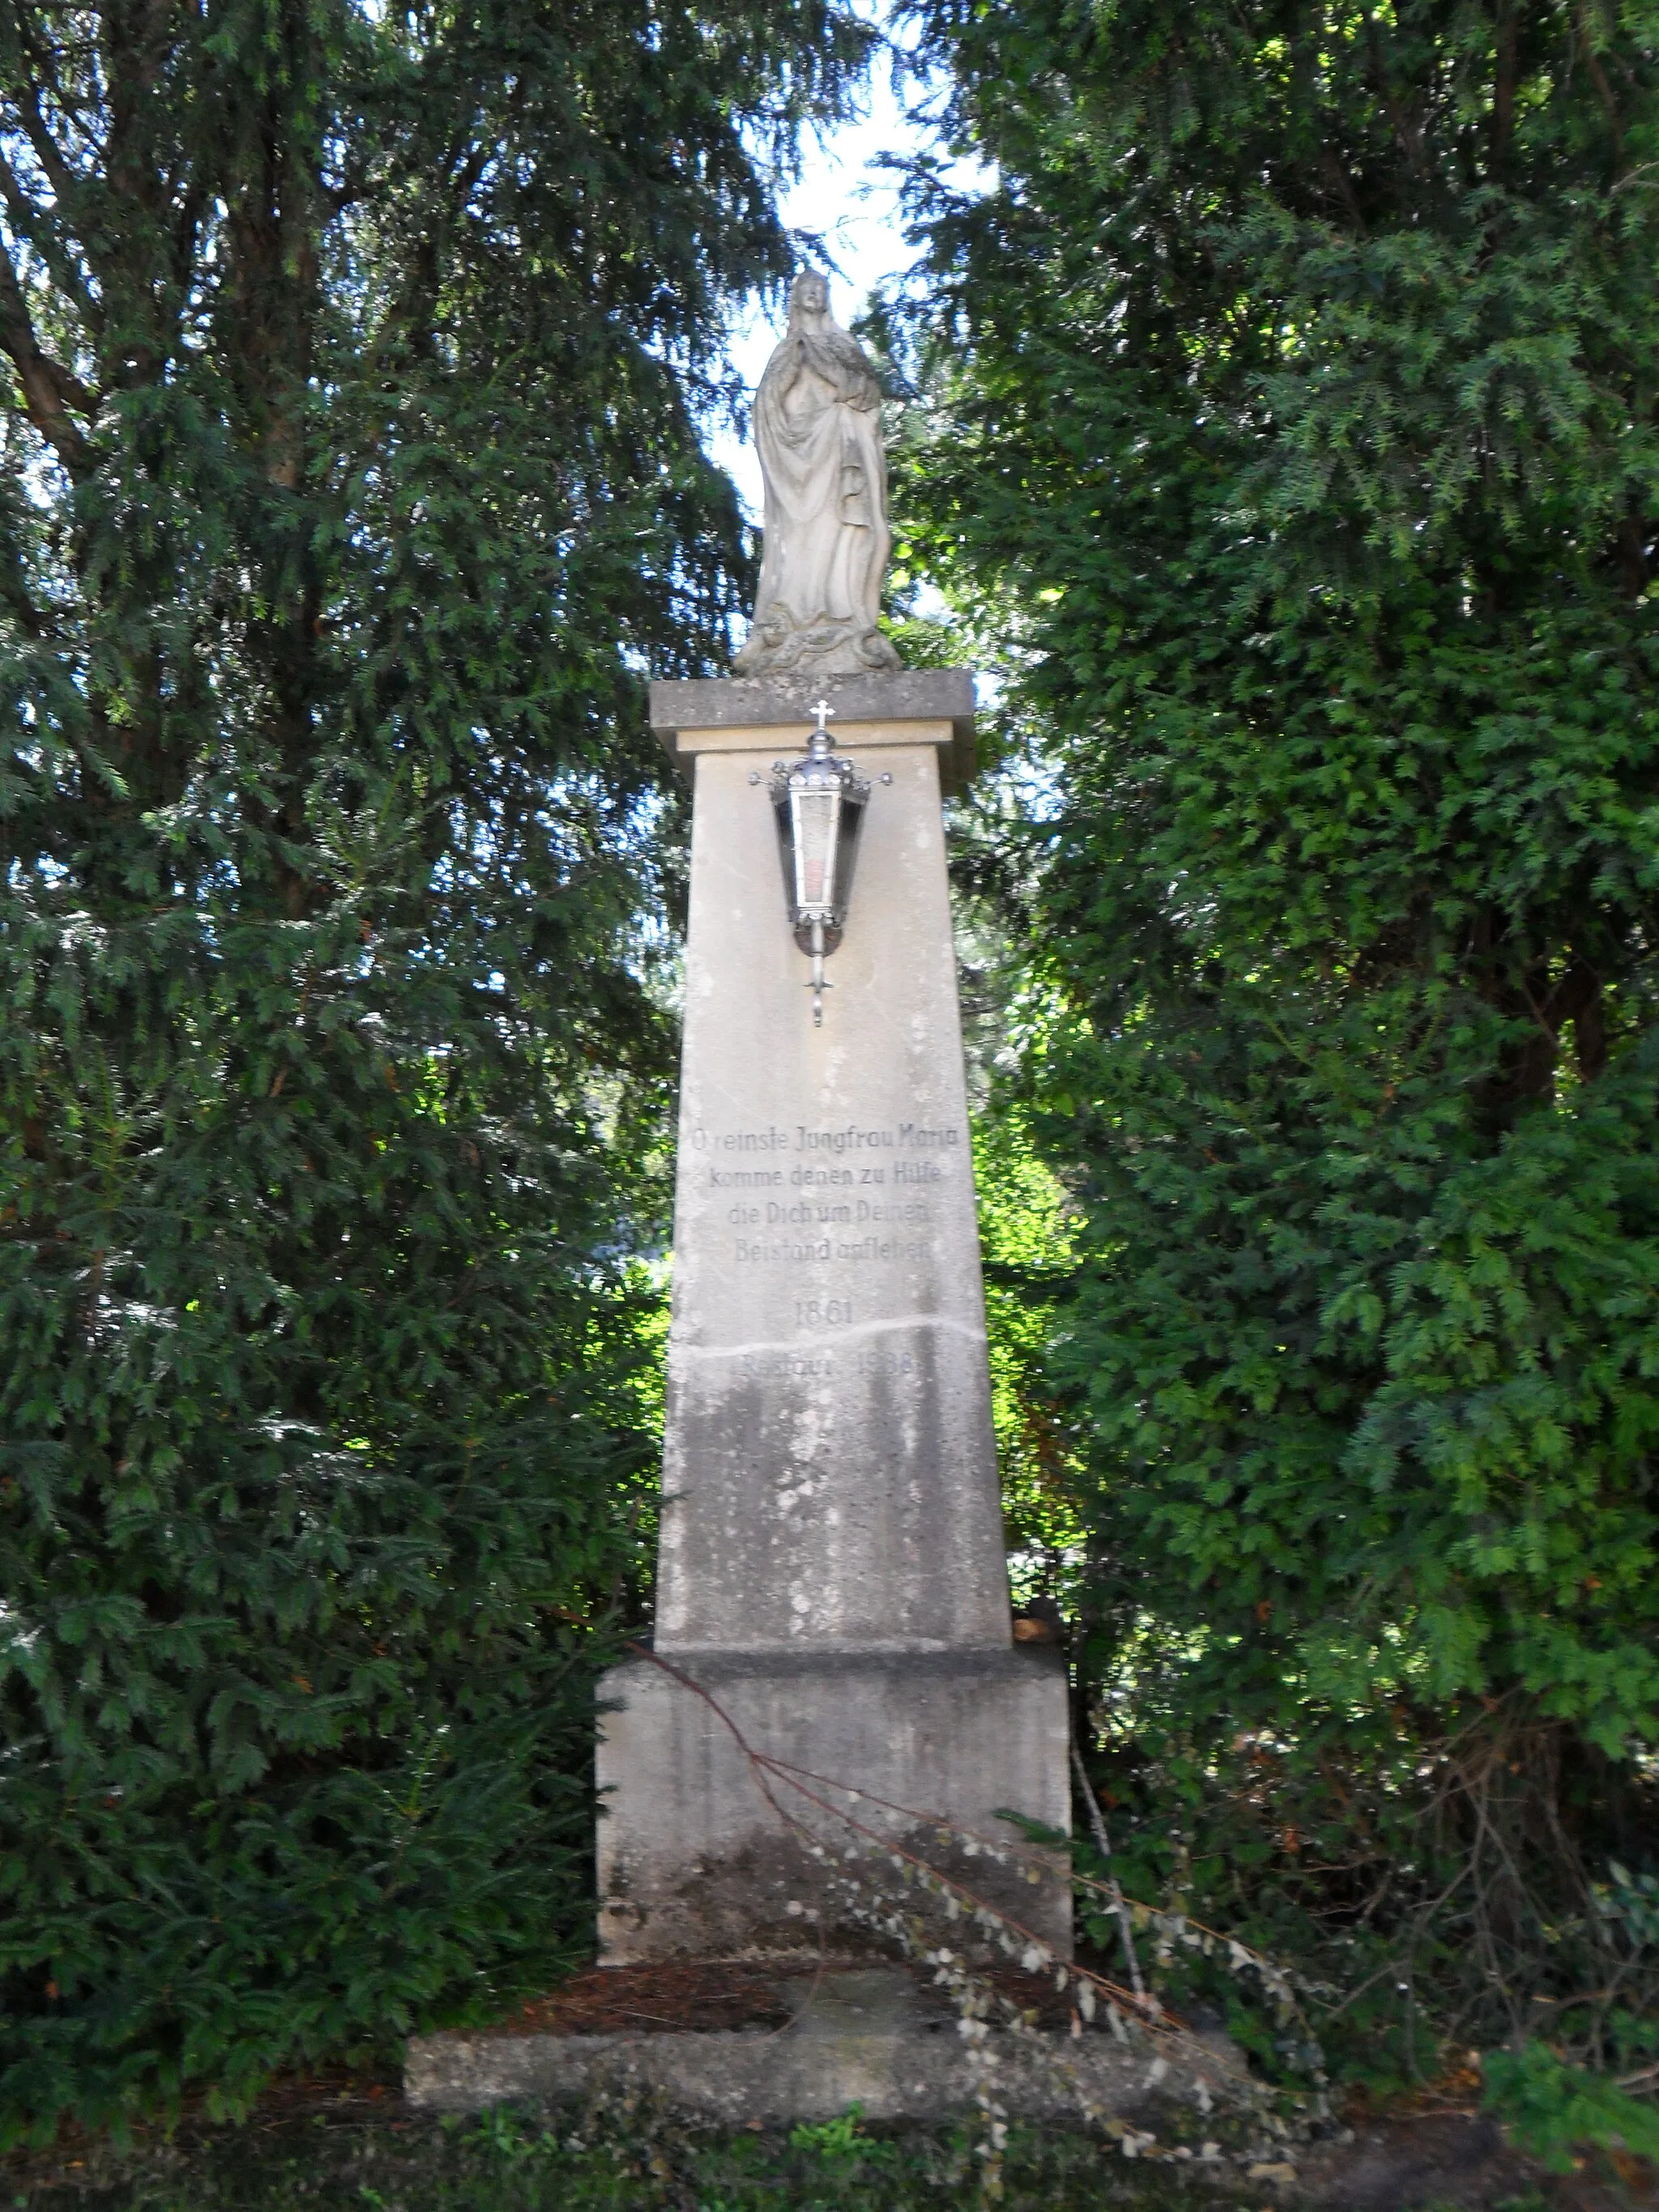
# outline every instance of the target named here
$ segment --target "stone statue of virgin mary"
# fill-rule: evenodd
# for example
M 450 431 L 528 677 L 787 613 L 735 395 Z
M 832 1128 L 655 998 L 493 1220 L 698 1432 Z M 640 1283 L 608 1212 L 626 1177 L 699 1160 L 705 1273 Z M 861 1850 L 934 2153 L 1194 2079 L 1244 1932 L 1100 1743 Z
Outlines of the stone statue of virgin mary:
M 858 343 L 832 319 L 827 278 L 809 269 L 792 286 L 787 331 L 770 357 L 757 390 L 753 419 L 764 488 L 763 566 L 751 634 L 734 663 L 739 675 L 852 674 L 898 668 L 898 655 L 877 626 L 881 586 L 890 548 L 879 389 L 872 367 Z

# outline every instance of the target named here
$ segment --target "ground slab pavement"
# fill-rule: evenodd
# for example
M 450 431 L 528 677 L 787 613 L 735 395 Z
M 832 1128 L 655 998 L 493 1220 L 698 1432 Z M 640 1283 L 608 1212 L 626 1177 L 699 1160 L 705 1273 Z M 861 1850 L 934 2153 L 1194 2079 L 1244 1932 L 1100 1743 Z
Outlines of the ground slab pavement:
M 647 2090 L 696 2126 L 770 2130 L 833 2119 L 856 2105 L 870 2124 L 936 2124 L 973 2112 L 982 2083 L 1011 2119 L 1060 2128 L 1106 2127 L 1134 2154 L 1155 2137 L 1166 2178 L 1178 2166 L 1195 2200 L 1241 2212 L 1303 2206 L 1325 2212 L 1492 2212 L 1519 2202 L 1572 2212 L 1632 2212 L 1659 2206 L 1659 2193 L 1641 2178 L 1547 2177 L 1510 2148 L 1492 2121 L 1467 2110 L 1380 2118 L 1243 2162 L 1206 2148 L 1210 2112 L 1225 2104 L 1226 2077 L 1241 2062 L 1224 2038 L 1164 2065 L 1094 2029 L 1079 2037 L 1063 2003 L 1041 1995 L 1039 1978 L 1009 1976 L 1008 1996 L 1037 1997 L 1034 2034 L 992 2033 L 988 2073 L 966 2045 L 943 1993 L 895 1967 L 830 1962 L 821 1968 L 692 1961 L 647 1970 L 599 1970 L 496 2030 L 434 2035 L 411 2040 L 404 2073 L 404 2100 L 414 2110 L 450 2113 L 497 2106 L 577 2107 L 605 2090 Z

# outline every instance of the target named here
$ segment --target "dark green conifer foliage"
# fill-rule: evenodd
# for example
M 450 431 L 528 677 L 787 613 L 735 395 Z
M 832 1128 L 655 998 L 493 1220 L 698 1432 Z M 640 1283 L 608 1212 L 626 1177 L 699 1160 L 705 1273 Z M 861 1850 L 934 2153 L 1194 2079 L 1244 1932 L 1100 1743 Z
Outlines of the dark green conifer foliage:
M 3 2125 L 115 2118 L 205 2084 L 234 2100 L 264 2075 L 533 1987 L 585 1933 L 591 1623 L 633 1571 L 629 1497 L 649 1456 L 634 1378 L 647 1312 L 628 1285 L 672 1062 L 647 978 L 652 917 L 673 901 L 672 824 L 643 727 L 638 671 L 717 665 L 745 556 L 734 501 L 697 443 L 729 304 L 787 269 L 765 163 L 846 96 L 865 39 L 824 0 L 501 0 L 386 10 L 335 0 L 6 0 L 0 33 L 0 677 L 11 740 L 0 785 L 0 1989 Z
M 1033 748 L 1050 811 L 1027 835 L 994 830 L 1030 888 L 1024 1092 L 1044 1147 L 1073 1190 L 1085 1253 L 1054 1344 L 1095 1536 L 1096 1656 L 1201 1796 L 1221 1772 L 1287 1873 L 1311 1805 L 1345 1877 L 1309 1888 L 1327 1928 L 1397 1882 L 1371 1933 L 1421 1891 L 1425 1860 L 1386 1822 L 1440 1792 L 1441 1834 L 1480 1850 L 1452 1903 L 1468 1947 L 1451 1967 L 1507 2033 L 1557 1971 L 1628 1980 L 1629 1929 L 1589 1910 L 1631 1753 L 1659 1737 L 1659 9 L 1532 0 L 921 3 L 927 54 L 952 76 L 961 144 L 997 167 L 997 189 L 973 205 L 927 188 L 932 288 L 909 328 L 918 392 L 898 502 L 916 520 L 911 558 L 944 585 L 1007 672 L 1010 721 Z

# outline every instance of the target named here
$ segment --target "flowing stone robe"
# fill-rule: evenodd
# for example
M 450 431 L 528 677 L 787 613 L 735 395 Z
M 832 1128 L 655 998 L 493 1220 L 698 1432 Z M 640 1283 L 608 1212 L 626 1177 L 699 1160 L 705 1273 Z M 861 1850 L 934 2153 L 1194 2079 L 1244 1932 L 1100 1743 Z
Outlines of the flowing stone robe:
M 753 424 L 765 488 L 763 560 L 754 625 L 735 665 L 746 677 L 787 673 L 851 674 L 898 668 L 898 655 L 877 627 L 881 586 L 890 549 L 879 387 L 868 357 L 830 313 L 827 283 L 817 271 L 806 271 L 792 289 L 787 331 L 769 362 L 757 395 Z

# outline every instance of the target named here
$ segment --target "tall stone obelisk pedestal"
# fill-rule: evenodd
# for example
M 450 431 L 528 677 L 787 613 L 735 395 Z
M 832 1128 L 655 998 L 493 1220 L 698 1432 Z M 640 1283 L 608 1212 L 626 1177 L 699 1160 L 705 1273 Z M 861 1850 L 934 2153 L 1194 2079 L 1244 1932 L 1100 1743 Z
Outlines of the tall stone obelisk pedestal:
M 605 1677 L 599 1760 L 600 1931 L 608 1961 L 800 1952 L 836 1914 L 839 1894 L 763 1790 L 744 1744 L 798 1769 L 821 1807 L 774 1782 L 774 1796 L 828 1838 L 830 1804 L 940 1863 L 953 1858 L 937 1823 L 1013 1842 L 1005 1808 L 1064 1831 L 1069 1809 L 1066 1684 L 1058 1653 L 1012 1644 L 991 1413 L 983 1302 L 939 794 L 972 744 L 971 680 L 958 671 L 844 678 L 654 684 L 653 724 L 696 779 L 656 1652 L 672 1669 L 636 1660 Z M 872 782 L 843 944 L 830 959 L 821 1027 L 787 914 L 769 781 L 773 761 L 800 756 L 819 696 L 832 703 L 831 741 Z M 1062 1950 L 1070 1943 L 1066 1882 L 1033 1887 L 978 1856 L 971 1884 Z

